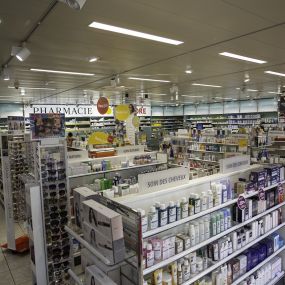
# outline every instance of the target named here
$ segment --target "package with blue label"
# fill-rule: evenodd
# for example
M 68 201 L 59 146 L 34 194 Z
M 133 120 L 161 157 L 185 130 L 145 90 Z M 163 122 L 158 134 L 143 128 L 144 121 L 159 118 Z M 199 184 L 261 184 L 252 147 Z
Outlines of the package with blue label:
M 90 189 L 86 187 L 78 187 L 80 188 L 76 188 L 73 190 L 74 202 L 74 209 L 75 223 L 78 227 L 82 228 L 82 223 L 84 222 L 83 215 L 83 202 L 87 200 L 94 199 L 97 194 L 93 191 Z
M 250 181 L 254 182 L 258 182 L 263 180 L 267 180 L 266 179 L 267 172 L 264 170 L 260 170 L 258 171 L 252 171 L 250 174 Z

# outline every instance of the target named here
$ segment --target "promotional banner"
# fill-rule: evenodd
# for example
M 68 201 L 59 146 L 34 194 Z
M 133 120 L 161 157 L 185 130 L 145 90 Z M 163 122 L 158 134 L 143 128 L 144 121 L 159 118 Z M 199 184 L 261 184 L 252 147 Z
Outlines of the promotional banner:
M 109 144 L 113 143 L 114 138 L 110 134 L 102 132 L 95 132 L 89 136 L 88 141 L 88 145 L 100 145 Z
M 54 138 L 65 137 L 65 118 L 64 114 L 55 114 L 49 113 L 51 114 L 30 114 L 30 126 L 32 139 L 37 139 Z
M 8 130 L 9 134 L 19 134 L 24 133 L 25 129 L 25 120 L 23 116 L 8 116 Z
M 114 116 L 115 114 L 115 119 L 121 121 L 126 121 L 130 115 L 130 105 L 126 104 L 122 104 L 124 105 L 119 105 L 115 107 L 115 109 Z

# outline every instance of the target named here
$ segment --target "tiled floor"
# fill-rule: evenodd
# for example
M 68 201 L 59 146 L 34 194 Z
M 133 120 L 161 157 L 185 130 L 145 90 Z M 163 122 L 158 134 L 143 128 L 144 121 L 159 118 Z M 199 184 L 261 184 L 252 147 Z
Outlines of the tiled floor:
M 30 257 L 29 253 L 21 254 L 17 254 L 5 249 L 0 249 L 0 285 L 32 285 L 32 278 L 30 266 Z M 0 204 L 0 244 L 6 243 L 6 230 L 4 210 Z M 16 236 L 20 236 L 24 234 L 24 230 L 17 223 L 16 228 Z

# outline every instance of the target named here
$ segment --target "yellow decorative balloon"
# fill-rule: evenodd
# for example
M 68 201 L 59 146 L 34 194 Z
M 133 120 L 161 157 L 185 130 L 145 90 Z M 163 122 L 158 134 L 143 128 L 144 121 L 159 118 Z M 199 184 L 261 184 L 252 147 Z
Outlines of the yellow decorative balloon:
M 123 105 L 119 105 L 115 107 L 115 118 L 120 121 L 126 121 L 130 114 L 130 110 L 129 105 L 125 104 Z
M 133 125 L 135 128 L 139 128 L 140 122 L 140 121 L 139 117 L 135 116 L 134 116 L 132 121 Z

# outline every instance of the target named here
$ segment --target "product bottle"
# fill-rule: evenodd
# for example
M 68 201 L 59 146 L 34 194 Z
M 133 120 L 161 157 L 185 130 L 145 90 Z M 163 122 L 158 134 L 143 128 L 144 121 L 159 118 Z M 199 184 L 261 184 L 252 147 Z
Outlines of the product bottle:
M 177 268 L 177 283 L 178 285 L 182 285 L 183 283 L 183 276 L 181 263 L 178 263 Z
M 213 261 L 218 261 L 219 259 L 219 247 L 217 242 L 216 241 L 213 245 Z
M 230 264 L 228 264 L 227 271 L 227 284 L 230 285 L 233 283 L 232 273 L 232 269 Z
M 204 219 L 204 232 L 205 240 L 206 240 L 210 238 L 210 225 L 209 216 L 206 216 Z
M 213 194 L 212 190 L 208 190 L 208 196 L 207 194 L 208 198 L 208 207 L 209 209 L 213 207 L 214 203 L 213 205 Z
M 183 283 L 189 280 L 190 278 L 190 268 L 189 261 L 186 259 L 185 259 L 182 267 L 183 279 Z
M 194 212 L 195 214 L 200 213 L 201 209 L 201 200 L 198 194 L 194 194 L 193 196 L 194 202 Z
M 168 221 L 168 210 L 165 205 L 166 204 L 162 204 L 160 205 L 159 216 L 159 227 L 161 227 L 167 225 Z
M 222 184 L 216 184 L 219 186 L 216 188 L 216 192 L 217 204 L 215 205 L 221 205 L 222 203 Z
M 227 210 L 225 209 L 220 210 L 223 212 L 224 218 L 224 230 L 226 231 L 228 228 L 228 223 Z
M 204 219 L 200 219 L 199 222 L 199 233 L 200 235 L 199 242 L 201 242 L 205 240 L 205 232 Z
M 220 213 L 220 230 L 222 233 L 225 229 L 225 224 L 224 215 L 224 211 L 221 210 Z
M 201 199 L 201 211 L 204 211 L 208 209 L 208 197 L 205 192 L 202 192 Z
M 195 200 L 194 198 L 195 194 L 191 194 L 190 193 L 189 198 L 188 203 L 189 201 L 188 209 L 188 215 L 191 216 L 195 214 Z
M 161 261 L 162 257 L 161 254 L 162 256 L 161 249 L 161 241 L 159 239 L 155 239 L 151 241 L 153 242 L 152 243 L 154 255 L 154 260 L 157 261 Z
M 148 215 L 149 229 L 152 230 L 158 228 L 158 215 L 157 211 L 153 205 L 151 208 L 150 206 L 150 210 Z
M 210 224 L 211 228 L 211 236 L 215 236 L 217 233 L 217 227 L 216 220 L 216 216 L 217 215 L 213 214 L 211 216 L 211 226 Z
M 230 208 L 226 208 L 227 214 L 227 225 L 228 229 L 232 227 L 232 222 L 231 209 Z
M 177 285 L 178 278 L 177 275 L 177 262 L 173 262 L 172 264 L 171 262 L 169 269 L 172 279 L 172 284 L 170 285 Z
M 196 263 L 196 259 L 197 255 L 196 257 L 196 252 L 191 252 L 190 255 L 190 270 L 191 274 L 195 274 L 196 272 L 196 267 L 197 267 Z
M 177 201 L 176 204 L 176 219 L 177 221 L 181 219 L 181 209 L 179 201 Z
M 216 230 L 218 235 L 221 231 L 221 226 L 220 215 L 218 211 L 215 216 L 216 216 L 216 225 L 217 229 Z
M 193 224 L 191 224 L 189 229 L 190 241 L 191 246 L 194 246 L 196 244 L 195 241 L 195 228 Z
M 146 266 L 149 267 L 153 265 L 154 263 L 154 253 L 152 249 L 152 244 L 148 243 L 147 246 L 147 251 L 146 262 Z
M 155 202 L 155 204 L 154 205 L 157 212 L 158 213 L 159 212 L 161 203 L 159 202 Z
M 176 206 L 173 201 L 171 201 L 169 202 L 168 213 L 168 223 L 172 223 L 172 222 L 176 221 Z
M 139 214 L 140 212 L 141 222 L 141 227 L 142 233 L 146 232 L 148 227 L 148 218 L 145 214 L 145 211 L 142 209 L 138 209 Z
M 231 255 L 233 252 L 233 245 L 231 240 L 229 236 L 228 239 L 228 255 Z
M 222 185 L 222 203 L 224 203 L 228 201 L 228 193 L 226 185 Z
M 181 201 L 181 218 L 183 219 L 187 217 L 188 217 L 188 205 L 187 200 L 184 196 Z
M 193 222 L 195 230 L 195 244 L 198 244 L 200 241 L 200 236 L 199 227 L 199 223 L 197 222 Z

